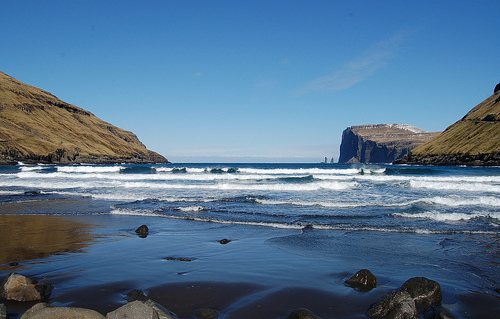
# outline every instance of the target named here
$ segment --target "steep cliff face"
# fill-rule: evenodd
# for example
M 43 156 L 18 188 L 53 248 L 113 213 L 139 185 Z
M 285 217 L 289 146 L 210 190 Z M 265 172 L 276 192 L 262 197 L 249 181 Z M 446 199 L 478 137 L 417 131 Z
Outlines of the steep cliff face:
M 416 147 L 428 141 L 440 133 L 430 133 L 408 124 L 378 124 L 376 125 L 362 125 L 349 127 L 343 131 L 340 152 L 339 163 L 389 163 L 404 156 Z
M 399 164 L 438 165 L 500 166 L 500 90 L 496 89 L 495 93 L 468 112 L 463 118 L 447 128 L 446 130 L 433 140 L 418 147 L 413 150 L 406 156 L 394 163 Z
M 62 101 L 50 93 L 23 83 L 5 74 L 0 71 L 0 164 L 14 164 L 20 161 L 28 163 L 119 163 L 123 162 L 136 163 L 169 162 L 164 157 L 147 149 L 132 132 L 126 131 L 101 120 L 91 113 L 83 109 Z

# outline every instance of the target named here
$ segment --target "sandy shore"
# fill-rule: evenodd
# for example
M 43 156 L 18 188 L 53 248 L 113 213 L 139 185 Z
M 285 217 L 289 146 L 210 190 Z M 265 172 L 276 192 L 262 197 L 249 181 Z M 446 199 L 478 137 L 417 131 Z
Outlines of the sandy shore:
M 218 309 L 224 318 L 285 318 L 294 309 L 305 307 L 324 318 L 365 318 L 365 313 L 382 295 L 401 286 L 410 277 L 425 276 L 441 283 L 443 294 L 443 305 L 458 318 L 496 318 L 500 310 L 500 297 L 486 280 L 483 288 L 480 281 L 467 285 L 475 273 L 448 274 L 453 268 L 446 269 L 431 264 L 438 259 L 431 256 L 426 261 L 422 257 L 429 253 L 423 248 L 413 257 L 402 257 L 394 247 L 394 256 L 386 256 L 387 248 L 376 250 L 382 244 L 401 239 L 378 233 L 353 233 L 339 232 L 302 234 L 300 230 L 208 223 L 152 217 L 104 215 L 77 215 L 72 217 L 19 215 L 0 215 L 0 277 L 15 272 L 40 279 L 55 285 L 50 302 L 58 306 L 86 307 L 105 314 L 126 303 L 126 294 L 133 289 L 144 291 L 147 296 L 183 318 L 195 318 L 195 309 L 208 307 Z M 362 293 L 344 285 L 345 280 L 362 268 L 369 268 L 378 278 L 378 287 L 369 292 Z M 18 317 L 32 305 L 2 300 L 12 317 Z M 151 230 L 147 238 L 140 238 L 133 230 L 142 224 L 147 224 Z M 439 238 L 427 237 L 411 238 L 416 241 L 428 240 L 433 242 Z M 226 237 L 230 242 L 224 245 L 218 241 Z

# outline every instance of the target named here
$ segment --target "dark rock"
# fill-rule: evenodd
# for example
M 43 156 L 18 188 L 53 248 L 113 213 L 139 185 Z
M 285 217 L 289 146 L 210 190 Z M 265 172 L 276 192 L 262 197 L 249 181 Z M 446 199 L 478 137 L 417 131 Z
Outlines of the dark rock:
M 219 311 L 215 310 L 217 309 L 209 308 L 200 308 L 202 309 L 198 309 L 195 311 L 195 315 L 197 318 L 204 319 L 215 319 L 219 317 Z
M 457 318 L 446 309 L 442 306 L 440 305 L 436 305 L 438 306 L 433 306 L 428 309 L 426 309 L 423 313 L 425 319 L 455 319 Z
M 314 229 L 313 225 L 309 224 L 305 225 L 301 230 L 301 233 L 309 232 L 310 231 L 314 230 Z
M 41 195 L 41 191 L 27 191 L 23 193 L 25 194 L 23 195 L 30 196 L 37 196 Z
M 498 93 L 496 92 L 500 91 L 500 83 L 499 83 L 495 86 L 494 91 L 494 93 Z
M 291 312 L 287 317 L 287 319 L 321 319 L 320 317 L 316 315 L 310 310 L 306 308 L 300 308 Z
M 0 304 L 0 319 L 6 319 L 7 317 L 7 313 L 6 306 L 4 304 Z
M 9 266 L 14 267 L 15 267 L 19 265 L 19 262 L 11 262 L 10 264 L 9 262 Z
M 494 153 L 476 154 L 463 154 L 459 153 L 439 155 L 427 155 L 423 156 L 410 153 L 406 155 L 402 158 L 395 161 L 393 164 L 422 165 L 451 166 L 500 166 L 500 152 L 492 152 Z
M 423 277 L 416 277 L 408 280 L 398 289 L 392 291 L 381 297 L 379 301 L 368 310 L 367 315 L 370 318 L 418 318 L 417 306 L 422 309 L 426 309 L 433 305 L 438 305 L 442 299 L 440 284 L 436 282 Z
M 48 299 L 52 291 L 53 287 L 52 285 L 35 280 L 16 273 L 11 273 L 5 277 L 0 290 L 0 296 L 8 300 L 25 301 L 36 301 L 41 300 Z
M 375 288 L 377 284 L 377 280 L 375 276 L 368 270 L 367 269 L 363 269 L 359 271 L 349 279 L 345 281 L 346 284 L 352 287 L 357 290 L 364 291 L 369 291 L 374 288 Z
M 380 298 L 379 301 L 370 308 L 366 315 L 370 318 L 399 319 L 399 318 L 410 319 L 419 319 L 418 314 L 414 300 L 408 292 L 399 290 L 393 290 Z
M 194 259 L 189 258 L 179 257 L 168 257 L 164 259 L 171 261 L 175 260 L 187 262 L 190 262 Z
M 127 293 L 126 296 L 128 298 L 126 298 L 128 302 L 135 301 L 135 300 L 146 301 L 147 299 L 146 295 L 141 291 L 136 289 L 133 289 L 133 290 Z
M 142 225 L 136 229 L 135 232 L 142 238 L 146 238 L 148 236 L 149 232 L 149 228 L 145 225 Z
M 222 239 L 218 242 L 221 244 L 226 244 L 230 242 L 230 240 L 223 238 L 225 239 Z
M 435 281 L 422 277 L 416 277 L 410 279 L 403 284 L 400 290 L 408 292 L 411 296 L 417 305 L 418 305 L 425 309 L 433 305 L 439 304 L 442 300 L 441 288 L 439 284 Z
M 101 314 L 93 310 L 83 308 L 65 307 L 56 307 L 46 303 L 38 303 L 29 309 L 22 315 L 21 319 L 44 319 L 48 318 L 53 319 L 66 319 L 70 318 L 87 319 L 104 319 L 105 317 Z
M 116 311 L 109 312 L 106 316 L 107 319 L 123 319 L 127 318 L 132 319 L 178 319 L 177 315 L 151 300 L 143 301 L 136 300 L 125 305 L 115 310 Z

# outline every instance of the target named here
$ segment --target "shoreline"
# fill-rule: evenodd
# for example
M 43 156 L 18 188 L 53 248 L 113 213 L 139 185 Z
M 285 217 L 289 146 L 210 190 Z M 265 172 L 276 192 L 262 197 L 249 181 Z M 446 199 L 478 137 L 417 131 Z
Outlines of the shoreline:
M 429 261 L 422 260 L 421 255 L 405 257 L 394 251 L 392 256 L 384 256 L 385 249 L 378 248 L 382 242 L 390 246 L 394 234 L 376 234 L 364 232 L 326 231 L 306 231 L 239 225 L 228 225 L 162 218 L 121 215 L 96 215 L 56 216 L 38 215 L 0 215 L 0 226 L 6 223 L 21 225 L 20 220 L 25 220 L 23 236 L 45 243 L 34 250 L 38 252 L 49 247 L 58 249 L 40 257 L 22 260 L 14 267 L 7 264 L 16 260 L 1 261 L 0 277 L 14 271 L 53 284 L 55 288 L 49 301 L 55 305 L 90 308 L 105 314 L 126 303 L 126 294 L 134 289 L 144 291 L 147 296 L 183 318 L 195 318 L 194 311 L 201 307 L 215 308 L 226 318 L 285 318 L 293 309 L 306 307 L 322 318 L 365 318 L 365 313 L 382 295 L 401 286 L 406 280 L 416 276 L 426 276 L 441 283 L 443 295 L 443 306 L 459 318 L 475 317 L 492 318 L 500 309 L 500 297 L 487 287 L 487 282 L 480 287 L 467 281 L 477 274 L 463 274 L 462 278 L 439 278 L 439 274 L 455 270 L 426 265 Z M 344 281 L 363 268 L 368 268 L 376 275 L 379 283 L 375 289 L 363 293 L 345 285 Z M 436 241 L 438 236 L 402 234 L 392 241 L 409 240 L 408 245 L 421 240 Z M 20 314 L 26 310 L 28 305 L 2 300 L 10 314 Z M 133 230 L 145 222 L 151 230 L 146 238 L 140 238 Z M 13 240 L 3 242 L 0 252 L 5 252 L 7 242 L 19 242 L 18 237 L 10 235 Z M 224 245 L 218 241 L 226 237 L 231 241 Z M 25 223 L 30 220 L 37 219 L 32 227 Z M 432 251 L 432 246 L 428 251 L 423 248 L 422 257 Z M 30 241 L 19 244 L 33 247 Z M 21 234 L 15 228 L 13 234 Z M 78 247 L 74 251 L 68 245 Z M 45 239 L 37 238 L 44 233 Z M 180 261 L 182 257 L 191 261 Z

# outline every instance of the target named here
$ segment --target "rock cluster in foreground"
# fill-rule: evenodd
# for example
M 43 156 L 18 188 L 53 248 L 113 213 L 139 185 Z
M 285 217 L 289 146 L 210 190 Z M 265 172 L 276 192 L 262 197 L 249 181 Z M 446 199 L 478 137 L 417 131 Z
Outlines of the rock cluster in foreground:
M 461 119 L 449 127 L 434 139 L 414 149 L 407 155 L 400 159 L 395 161 L 394 164 L 435 165 L 455 165 L 478 166 L 500 166 L 500 90 L 496 89 L 494 94 L 476 106 Z
M 390 163 L 402 157 L 407 154 L 413 149 L 436 137 L 440 132 L 430 133 L 411 125 L 405 124 L 377 124 L 375 125 L 362 125 L 349 127 L 343 131 L 340 152 L 339 163 Z
M 439 283 L 423 277 L 416 277 L 408 280 L 398 289 L 392 291 L 383 296 L 367 310 L 366 317 L 374 319 L 385 319 L 396 318 L 419 319 L 421 314 L 425 318 L 456 318 L 441 306 L 442 295 Z M 29 309 L 22 315 L 21 319 L 34 319 L 51 318 L 108 319 L 134 318 L 147 319 L 179 319 L 176 314 L 148 298 L 140 291 L 134 290 L 127 294 L 128 303 L 111 312 L 107 313 L 106 317 L 91 309 L 71 307 L 57 307 L 44 302 L 37 303 Z M 0 296 L 8 300 L 27 301 L 43 301 L 48 299 L 52 290 L 52 286 L 23 276 L 19 274 L 13 273 L 5 277 L 0 292 Z M 377 280 L 369 270 L 363 269 L 347 280 L 345 284 L 361 291 L 367 291 L 375 288 Z M 314 312 L 306 308 L 297 308 L 288 315 L 286 319 L 321 319 Z M 218 310 L 211 308 L 202 308 L 195 311 L 195 317 L 202 319 L 215 319 L 221 316 Z M 0 303 L 0 319 L 7 319 L 7 312 L 4 305 Z
M 114 163 L 168 163 L 168 160 L 161 155 L 147 149 L 132 132 L 126 131 L 103 121 L 90 112 L 65 102 L 48 92 L 26 84 L 0 72 L 0 164 L 16 164 L 20 161 L 26 163 L 57 163 L 61 164 L 82 163 L 107 164 Z

